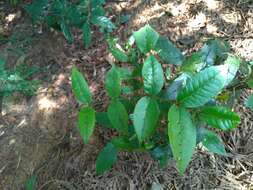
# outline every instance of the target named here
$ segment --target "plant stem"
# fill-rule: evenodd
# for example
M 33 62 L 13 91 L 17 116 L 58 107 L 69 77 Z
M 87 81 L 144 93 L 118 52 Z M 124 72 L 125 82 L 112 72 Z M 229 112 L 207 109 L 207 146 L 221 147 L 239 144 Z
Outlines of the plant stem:
M 2 109 L 3 99 L 3 95 L 0 95 L 0 119 L 2 116 Z

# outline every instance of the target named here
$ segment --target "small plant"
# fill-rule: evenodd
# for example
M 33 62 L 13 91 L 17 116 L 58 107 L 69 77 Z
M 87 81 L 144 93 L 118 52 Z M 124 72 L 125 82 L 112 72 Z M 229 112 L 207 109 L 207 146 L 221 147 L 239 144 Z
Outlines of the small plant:
M 90 46 L 92 39 L 92 25 L 99 26 L 101 32 L 107 33 L 111 32 L 115 28 L 114 24 L 110 20 L 110 19 L 105 16 L 105 11 L 103 7 L 105 0 L 80 0 L 75 3 L 71 1 L 63 0 L 57 0 L 53 1 L 47 0 L 34 0 L 33 3 L 27 6 L 26 10 L 31 17 L 34 22 L 44 22 L 50 27 L 61 30 L 66 39 L 70 43 L 72 43 L 74 39 L 71 30 L 72 27 L 77 27 L 82 29 L 83 33 L 83 42 L 86 49 Z
M 16 6 L 22 1 L 20 0 L 8 0 L 8 3 L 12 6 Z
M 111 100 L 108 105 L 107 112 L 96 112 L 92 106 L 92 97 L 87 82 L 80 72 L 74 66 L 71 77 L 73 91 L 77 100 L 82 104 L 79 114 L 77 125 L 84 143 L 88 143 L 94 129 L 96 122 L 101 125 L 118 131 L 118 135 L 112 138 L 99 153 L 96 163 L 96 170 L 99 175 L 110 168 L 116 162 L 118 151 L 148 151 L 152 157 L 159 161 L 162 166 L 166 165 L 169 158 L 173 156 L 180 174 L 184 173 L 198 144 L 217 154 L 226 155 L 226 151 L 221 139 L 212 129 L 225 131 L 233 129 L 240 123 L 240 117 L 221 101 L 221 97 L 235 77 L 241 62 L 237 57 L 229 54 L 229 45 L 225 42 L 218 40 L 209 40 L 200 51 L 194 53 L 186 58 L 166 37 L 161 36 L 148 24 L 138 31 L 134 32 L 125 46 L 121 47 L 115 39 L 108 39 L 109 50 L 118 61 L 124 63 L 124 69 L 114 63 L 106 75 L 105 82 L 105 88 Z M 174 68 L 175 71 L 171 72 L 170 68 Z
M 26 69 L 25 68 L 21 66 L 16 66 L 18 67 L 14 70 L 9 70 L 5 68 L 5 61 L 4 59 L 0 57 L 0 114 L 1 116 L 2 100 L 4 96 L 8 96 L 14 93 L 15 92 L 19 92 L 24 94 L 30 96 L 34 94 L 36 90 L 38 85 L 38 81 L 29 81 L 28 78 L 35 72 L 34 68 Z

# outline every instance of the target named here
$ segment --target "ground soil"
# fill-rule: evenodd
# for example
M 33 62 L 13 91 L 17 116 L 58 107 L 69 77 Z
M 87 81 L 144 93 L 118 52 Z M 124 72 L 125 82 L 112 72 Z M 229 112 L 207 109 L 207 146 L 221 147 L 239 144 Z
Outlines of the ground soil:
M 24 185 L 27 179 L 32 176 L 37 176 L 37 190 L 64 189 L 68 190 L 95 189 L 127 189 L 131 190 L 140 189 L 218 189 L 253 189 L 253 113 L 242 105 L 249 94 L 249 89 L 243 92 L 234 109 L 240 114 L 242 122 L 238 128 L 231 132 L 221 133 L 222 138 L 229 153 L 228 157 L 217 156 L 199 148 L 194 155 L 190 165 L 184 176 L 179 176 L 174 162 L 170 161 L 168 167 L 161 169 L 157 163 L 151 159 L 149 155 L 142 153 L 120 153 L 116 166 L 108 172 L 99 176 L 95 174 L 95 160 L 98 153 L 110 136 L 110 131 L 97 128 L 89 145 L 83 145 L 76 127 L 76 118 L 78 105 L 72 94 L 69 80 L 71 67 L 75 64 L 86 77 L 89 82 L 94 99 L 94 105 L 97 111 L 105 110 L 107 98 L 103 85 L 104 76 L 110 65 L 110 59 L 102 35 L 95 29 L 93 43 L 91 48 L 85 50 L 82 44 L 80 31 L 75 30 L 75 42 L 68 45 L 60 33 L 39 25 L 33 27 L 20 7 L 13 9 L 0 2 L 0 33 L 2 29 L 6 36 L 16 35 L 15 41 L 0 44 L 0 55 L 6 58 L 9 67 L 25 62 L 29 66 L 36 65 L 44 69 L 33 78 L 41 81 L 40 87 L 35 95 L 31 97 L 25 97 L 19 94 L 4 99 L 3 108 L 3 115 L 0 119 L 0 189 L 7 190 L 17 190 L 24 189 Z M 230 42 L 233 52 L 246 60 L 253 60 L 253 3 L 249 0 L 218 1 L 198 0 L 184 0 L 178 1 L 133 0 L 119 3 L 109 3 L 106 7 L 112 7 L 111 19 L 116 20 L 122 14 L 131 16 L 129 22 L 118 27 L 114 35 L 118 35 L 121 41 L 125 41 L 133 31 L 147 23 L 176 44 L 186 54 L 198 50 L 206 39 L 217 37 L 222 38 Z M 7 22 L 6 17 L 10 14 L 17 15 L 11 22 Z M 20 56 L 19 51 L 24 55 L 21 60 Z

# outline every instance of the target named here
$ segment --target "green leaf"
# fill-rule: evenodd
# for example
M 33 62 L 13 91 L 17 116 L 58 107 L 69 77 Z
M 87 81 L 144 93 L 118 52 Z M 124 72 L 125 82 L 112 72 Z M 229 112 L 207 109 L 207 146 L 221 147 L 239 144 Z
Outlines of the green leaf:
M 92 20 L 93 24 L 100 26 L 102 29 L 102 30 L 106 30 L 107 32 L 111 32 L 116 28 L 114 24 L 112 23 L 110 19 L 104 16 L 100 16 L 98 17 L 97 17 Z
M 177 99 L 183 106 L 187 107 L 192 108 L 204 105 L 206 103 L 218 95 L 218 94 L 223 88 L 226 84 L 228 75 L 227 71 L 228 67 L 227 65 L 223 65 L 219 66 L 212 66 L 208 68 L 203 70 L 189 79 L 188 79 L 184 88 L 180 90 Z
M 124 106 L 120 101 L 116 100 L 112 100 L 109 105 L 107 113 L 111 124 L 112 124 L 113 128 L 114 128 L 121 132 L 128 133 L 128 114 Z
M 241 61 L 238 57 L 234 56 L 227 56 L 229 57 L 225 60 L 224 69 L 223 67 L 224 72 L 228 72 L 224 75 L 223 73 L 223 76 L 227 76 L 225 78 L 226 80 L 225 85 L 227 86 L 234 78 L 235 77 L 238 70 L 240 66 L 241 62 Z
M 201 70 L 203 67 L 204 66 L 202 60 L 202 54 L 200 52 L 196 52 L 194 53 L 184 61 L 182 67 L 181 66 L 181 71 L 185 72 L 194 73 Z
M 107 114 L 107 112 L 96 112 L 96 122 L 100 125 L 106 128 L 113 128 Z
M 156 101 L 152 99 L 147 97 L 142 97 L 137 103 L 134 110 L 133 116 L 133 120 L 135 131 L 137 135 L 140 142 L 144 141 L 145 139 L 149 137 L 154 133 L 157 126 L 157 122 L 159 118 L 159 109 L 158 105 Z
M 33 175 L 30 177 L 29 177 L 25 184 L 25 190 L 36 190 L 37 178 L 37 176 Z
M 85 79 L 82 74 L 78 71 L 76 67 L 73 67 L 72 70 L 71 78 L 72 86 L 73 91 L 77 100 L 82 103 L 85 104 L 89 104 L 91 101 L 91 93 L 90 93 L 88 85 Z
M 119 96 L 121 92 L 121 80 L 120 75 L 117 68 L 113 65 L 111 69 L 107 72 L 105 82 L 105 87 L 108 94 L 111 98 L 115 98 L 119 97 Z
M 204 147 L 205 147 L 211 152 L 222 155 L 226 155 L 226 153 L 224 145 L 221 139 L 218 135 L 213 132 L 202 127 L 198 129 L 198 130 L 200 134 L 199 134 L 201 137 L 200 141 L 201 141 Z
M 60 28 L 61 26 L 61 31 L 62 31 L 64 36 L 68 42 L 69 43 L 73 43 L 74 39 L 72 34 L 70 30 L 70 28 L 66 23 L 62 22 L 61 21 Z
M 248 87 L 253 88 L 253 79 L 249 79 L 247 82 Z
M 184 59 L 184 58 L 180 50 L 174 46 L 172 42 L 170 41 L 165 37 L 160 36 L 156 44 L 155 49 L 162 60 L 163 59 L 167 64 L 181 65 Z
M 119 67 L 121 68 L 117 68 L 120 75 L 120 78 L 123 80 L 127 80 L 132 79 L 132 71 L 127 68 L 123 68 Z
M 145 92 L 151 94 L 151 95 L 155 95 L 159 93 L 162 88 L 164 84 L 164 79 L 162 66 L 161 65 L 153 55 L 150 55 L 145 61 L 142 70 L 142 76 L 144 80 L 144 88 Z
M 91 22 L 95 23 L 96 21 L 97 23 L 97 17 L 104 16 L 105 16 L 105 11 L 103 7 L 102 6 L 98 6 L 94 8 L 91 10 L 91 19 L 90 17 Z
M 1 56 L 0 58 L 0 78 L 5 78 L 3 77 L 6 73 L 5 68 L 5 61 Z
M 252 93 L 246 101 L 245 100 L 245 105 L 251 109 L 252 112 L 253 110 L 253 95 Z
M 102 6 L 105 2 L 105 0 L 91 0 L 91 3 L 92 7 Z
M 32 4 L 27 5 L 29 6 L 25 6 L 25 9 L 30 16 L 33 22 L 35 22 L 43 18 L 43 13 L 46 6 L 48 5 L 49 1 L 50 0 L 35 0 L 37 1 L 33 1 Z
M 95 125 L 95 110 L 93 108 L 89 107 L 85 107 L 80 110 L 78 120 L 78 128 L 81 136 L 85 144 L 87 144 L 88 143 L 90 138 L 93 133 Z
M 182 107 L 178 107 L 174 104 L 170 109 L 168 115 L 168 134 L 172 150 L 173 156 L 175 159 L 177 164 L 177 168 L 178 168 L 181 175 L 183 174 L 186 168 L 190 161 L 196 145 L 196 128 L 192 121 L 190 113 L 184 108 Z
M 134 91 L 134 88 L 131 86 L 123 86 L 122 89 L 122 94 L 125 95 L 123 94 L 128 95 L 133 95 Z
M 121 15 L 119 16 L 119 20 L 120 24 L 125 24 L 129 22 L 131 18 L 131 15 L 129 14 L 127 15 Z
M 187 74 L 184 73 L 182 74 L 178 77 L 167 87 L 163 90 L 162 94 L 162 98 L 169 100 L 176 100 L 177 97 L 179 92 L 180 91 L 182 87 L 184 87 L 186 82 L 189 77 Z
M 89 23 L 85 23 L 85 25 L 84 23 L 82 27 L 83 37 L 83 42 L 86 49 L 90 46 L 92 37 L 91 36 L 91 31 Z
M 204 121 L 209 125 L 216 128 L 224 130 L 227 130 L 235 128 L 240 122 L 240 117 L 235 113 L 231 111 L 227 108 L 219 106 L 206 106 L 202 108 L 200 113 L 199 114 L 200 119 Z
M 99 174 L 101 174 L 107 170 L 108 170 L 116 163 L 117 159 L 118 150 L 117 149 L 112 143 L 107 143 L 107 144 L 100 152 L 96 161 L 96 172 Z
M 137 97 L 139 96 L 137 96 L 130 98 L 122 97 L 119 99 L 126 109 L 128 113 L 133 113 L 134 108 L 139 98 Z
M 201 51 L 202 55 L 202 59 L 206 66 L 207 65 L 214 65 L 217 58 L 220 58 L 225 57 L 228 52 L 229 52 L 230 48 L 228 43 L 222 40 L 214 39 L 216 40 L 208 40 L 206 44 L 202 47 Z
M 137 46 L 141 52 L 145 54 L 149 52 L 150 52 L 150 50 L 154 49 L 157 42 L 159 38 L 159 34 L 151 27 L 152 26 L 146 25 L 139 30 L 133 33 L 133 35 L 135 39 Z
M 110 51 L 115 58 L 117 60 L 121 62 L 127 62 L 128 60 L 128 56 L 125 54 L 126 53 L 121 50 L 115 47 L 112 47 L 110 50 Z
M 111 140 L 112 144 L 114 144 L 114 146 L 121 150 L 125 150 L 132 151 L 139 148 L 139 144 L 134 141 L 129 140 L 127 137 L 116 137 Z
M 168 145 L 160 145 L 158 146 L 157 146 L 153 149 L 150 151 L 151 156 L 155 159 L 159 161 L 161 167 L 165 167 L 167 165 L 168 161 L 168 159 L 173 157 L 171 147 Z

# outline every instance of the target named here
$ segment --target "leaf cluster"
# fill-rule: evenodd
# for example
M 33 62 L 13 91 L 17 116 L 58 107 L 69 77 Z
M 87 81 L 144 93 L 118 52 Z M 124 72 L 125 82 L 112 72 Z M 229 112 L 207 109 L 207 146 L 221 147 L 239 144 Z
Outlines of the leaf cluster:
M 105 11 L 103 7 L 105 0 L 79 0 L 74 2 L 66 0 L 53 0 L 55 1 L 47 0 L 35 0 L 30 4 L 25 7 L 25 9 L 31 18 L 34 23 L 40 22 L 45 23 L 50 27 L 57 29 L 61 31 L 68 42 L 71 43 L 75 40 L 74 39 L 71 29 L 75 27 L 82 29 L 83 35 L 83 42 L 86 49 L 91 45 L 92 37 L 92 26 L 98 26 L 101 32 L 106 33 L 112 32 L 115 26 L 106 15 Z
M 15 92 L 19 92 L 23 93 L 27 95 L 32 95 L 34 94 L 36 90 L 38 85 L 38 81 L 30 81 L 28 80 L 29 78 L 34 72 L 31 68 L 28 72 L 28 70 L 24 70 L 21 66 L 16 68 L 17 69 L 13 70 L 6 69 L 5 65 L 5 61 L 4 59 L 0 57 L 0 95 L 1 97 L 10 95 Z
M 238 57 L 229 54 L 229 46 L 226 42 L 216 39 L 207 41 L 203 48 L 189 56 L 185 56 L 166 37 L 160 36 L 151 26 L 147 25 L 132 34 L 125 46 L 119 46 L 117 39 L 108 38 L 109 50 L 116 60 L 123 63 L 124 67 L 120 67 L 120 64 L 113 64 L 110 70 L 106 73 L 105 88 L 110 99 L 107 112 L 96 112 L 92 106 L 92 97 L 86 80 L 75 66 L 72 71 L 72 88 L 77 100 L 82 104 L 79 114 L 78 127 L 84 143 L 88 143 L 96 123 L 102 126 L 116 130 L 118 134 L 107 143 L 98 156 L 96 163 L 96 169 L 98 173 L 102 173 L 116 163 L 118 151 L 148 151 L 153 158 L 159 161 L 162 166 L 166 165 L 169 158 L 174 157 L 180 174 L 184 173 L 198 144 L 216 154 L 227 155 L 221 138 L 212 129 L 224 131 L 234 129 L 240 122 L 240 117 L 226 105 L 219 101 L 219 97 L 233 82 L 240 67 L 241 61 Z M 169 68 L 176 68 L 172 76 Z

